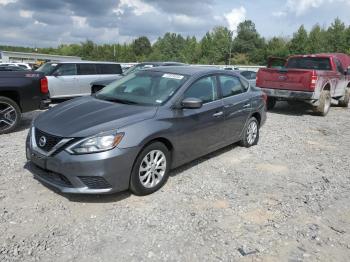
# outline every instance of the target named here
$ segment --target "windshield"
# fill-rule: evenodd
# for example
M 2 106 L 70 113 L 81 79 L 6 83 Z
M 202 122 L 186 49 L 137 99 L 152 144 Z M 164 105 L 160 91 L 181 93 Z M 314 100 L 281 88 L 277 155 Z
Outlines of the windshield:
M 37 71 L 44 73 L 44 75 L 48 76 L 49 75 L 54 71 L 58 64 L 52 63 L 45 63 L 36 70 Z
M 331 66 L 329 58 L 313 57 L 294 57 L 289 59 L 287 63 L 286 68 L 304 69 L 319 70 L 331 70 Z
M 154 106 L 160 105 L 166 102 L 179 88 L 189 78 L 183 75 L 151 71 L 139 71 L 130 74 L 108 85 L 94 96 L 99 99 L 111 101 L 128 104 L 136 104 Z

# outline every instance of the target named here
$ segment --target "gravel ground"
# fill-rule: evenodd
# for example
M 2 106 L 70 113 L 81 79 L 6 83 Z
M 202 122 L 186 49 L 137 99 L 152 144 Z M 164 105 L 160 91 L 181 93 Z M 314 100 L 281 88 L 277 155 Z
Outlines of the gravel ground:
M 20 131 L 0 136 L 0 261 L 218 261 L 350 261 L 350 169 L 349 158 L 350 136 L 350 109 L 333 107 L 327 117 L 319 117 L 295 106 L 291 108 L 282 102 L 269 114 L 267 122 L 261 131 L 260 145 L 247 149 L 233 145 L 173 171 L 168 183 L 158 192 L 146 197 L 138 197 L 125 193 L 104 196 L 60 195 L 33 179 L 32 174 L 24 168 L 26 163 L 24 145 L 28 127 L 32 118 L 41 112 L 26 115 Z

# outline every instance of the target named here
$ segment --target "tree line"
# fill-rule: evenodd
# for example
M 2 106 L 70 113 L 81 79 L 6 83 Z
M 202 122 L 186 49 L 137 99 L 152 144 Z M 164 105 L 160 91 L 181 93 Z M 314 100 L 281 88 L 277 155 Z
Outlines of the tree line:
M 206 33 L 200 40 L 193 36 L 184 37 L 180 34 L 167 32 L 161 37 L 159 37 L 153 45 L 146 36 L 139 37 L 130 43 L 102 44 L 97 44 L 90 40 L 77 44 L 64 44 L 54 48 L 36 48 L 35 52 L 60 55 L 79 56 L 86 60 L 116 61 L 120 62 L 163 61 L 175 61 L 194 64 L 266 64 L 267 58 L 271 56 L 284 57 L 293 54 L 320 53 L 325 52 L 340 52 L 350 54 L 350 26 L 347 26 L 337 17 L 328 28 L 322 27 L 317 24 L 308 32 L 302 24 L 292 37 L 282 37 L 278 36 L 267 39 L 263 38 L 257 31 L 255 25 L 251 20 L 247 20 L 239 24 L 235 36 L 227 27 L 219 26 Z M 0 46 L 0 50 L 13 51 L 33 52 L 33 48 L 8 46 Z

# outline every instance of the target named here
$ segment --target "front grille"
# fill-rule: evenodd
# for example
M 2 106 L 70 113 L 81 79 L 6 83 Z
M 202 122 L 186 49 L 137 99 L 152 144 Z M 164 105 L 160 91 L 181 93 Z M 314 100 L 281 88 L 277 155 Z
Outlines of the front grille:
M 48 152 L 52 150 L 62 139 L 63 138 L 52 135 L 46 133 L 38 129 L 35 129 L 35 140 L 38 147 L 44 151 Z M 40 139 L 45 139 L 45 143 L 40 143 Z
M 79 176 L 79 179 L 90 189 L 104 189 L 111 188 L 111 186 L 103 177 L 91 176 Z

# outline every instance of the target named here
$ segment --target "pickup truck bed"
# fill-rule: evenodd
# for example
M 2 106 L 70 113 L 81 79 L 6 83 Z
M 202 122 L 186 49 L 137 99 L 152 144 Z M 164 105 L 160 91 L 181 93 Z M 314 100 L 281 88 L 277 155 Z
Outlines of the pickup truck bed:
M 16 71 L 12 72 L 6 71 L 4 72 L 0 72 L 0 134 L 11 132 L 18 126 L 21 118 L 21 113 L 23 113 L 39 109 L 47 109 L 49 104 L 48 96 L 47 81 L 44 75 L 41 73 L 29 71 Z

